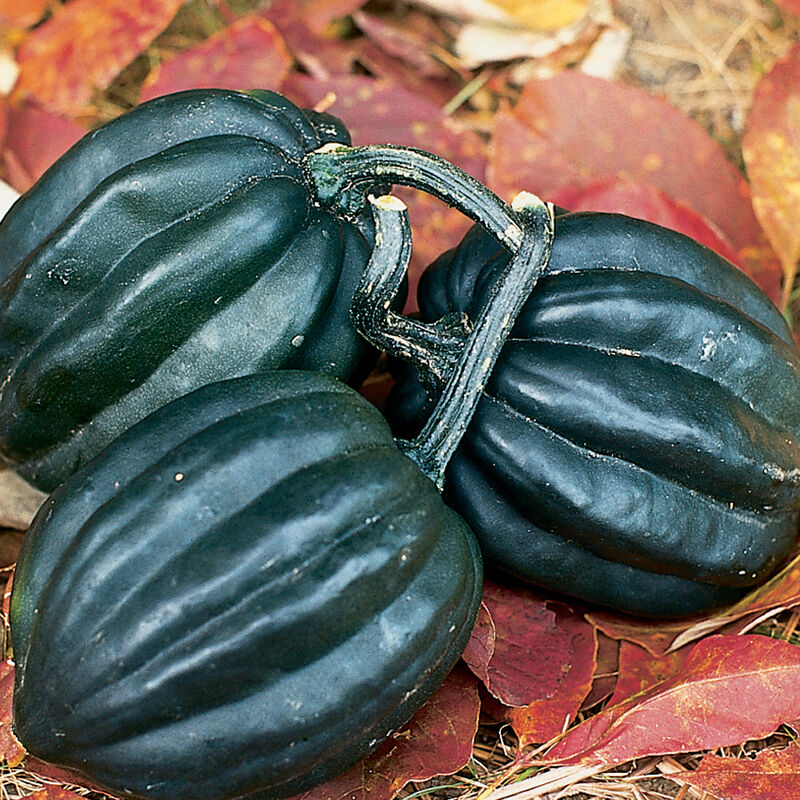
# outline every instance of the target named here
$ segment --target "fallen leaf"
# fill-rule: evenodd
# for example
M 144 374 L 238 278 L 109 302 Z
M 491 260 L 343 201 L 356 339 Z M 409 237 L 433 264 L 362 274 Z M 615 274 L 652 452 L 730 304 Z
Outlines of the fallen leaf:
M 685 649 L 663 655 L 655 656 L 638 645 L 623 641 L 620 645 L 618 676 L 615 690 L 608 702 L 607 708 L 629 700 L 633 697 L 647 691 L 676 674 L 685 662 L 689 651 Z
M 510 708 L 506 715 L 522 744 L 546 741 L 561 732 L 574 717 L 591 687 L 595 666 L 597 643 L 592 629 L 581 616 L 562 603 L 546 600 L 526 588 L 509 587 L 487 580 L 477 623 L 463 656 L 465 661 L 494 697 Z
M 86 129 L 61 115 L 55 114 L 30 103 L 25 103 L 18 107 L 12 107 L 9 111 L 8 133 L 2 151 L 3 160 L 9 179 L 16 190 L 22 193 L 31 187 L 47 168 L 73 144 L 86 133 Z
M 34 515 L 46 498 L 46 494 L 31 486 L 12 471 L 7 469 L 0 469 L 0 527 L 11 528 L 18 530 L 26 530 L 29 526 Z
M 255 88 L 278 90 L 291 67 L 292 58 L 281 36 L 271 22 L 256 15 L 247 15 L 196 46 L 180 53 L 152 70 L 143 84 L 140 100 L 144 101 L 160 95 L 193 88 L 218 88 L 247 91 Z
M 27 28 L 40 20 L 48 6 L 50 0 L 0 0 L 0 21 L 7 25 L 19 28 Z
M 32 794 L 27 796 L 26 800 L 85 800 L 85 795 L 73 791 L 62 786 L 49 784 L 42 789 L 37 791 Z
M 671 774 L 670 778 L 708 793 L 721 800 L 791 800 L 800 796 L 800 747 L 796 742 L 781 750 L 763 750 L 753 758 L 724 757 L 711 754 L 705 754 L 697 770 Z
M 688 207 L 671 199 L 663 192 L 644 182 L 625 178 L 612 178 L 591 183 L 580 188 L 562 187 L 547 198 L 552 202 L 573 211 L 598 211 L 619 213 L 645 220 L 682 233 L 712 249 L 733 263 L 737 262 L 738 256 L 728 240 L 718 227 L 705 219 Z
M 572 24 L 586 13 L 590 5 L 589 0 L 417 0 L 418 3 L 450 15 L 466 20 L 483 20 L 510 26 L 521 26 L 543 30 L 554 30 Z
M 167 27 L 184 0 L 74 0 L 68 4 L 56 6 L 53 15 L 24 39 L 17 53 L 21 73 L 11 98 L 18 102 L 34 96 L 46 109 L 75 118 L 87 113 L 96 92 L 106 89 L 123 68 L 146 48 L 155 37 Z
M 298 796 L 299 800 L 389 800 L 410 781 L 426 780 L 437 775 L 455 773 L 468 762 L 472 753 L 472 743 L 477 729 L 479 706 L 477 682 L 467 670 L 459 666 L 448 677 L 439 689 L 403 729 L 393 735 L 370 756 L 340 777 Z
M 800 127 L 800 45 L 795 45 L 759 82 L 755 90 L 742 143 L 742 151 L 750 183 L 753 207 L 773 248 L 780 258 L 785 278 L 786 296 L 781 307 L 786 306 L 800 257 Z
M 3 660 L 0 664 L 0 758 L 10 766 L 18 766 L 23 760 L 26 754 L 24 750 L 11 731 L 14 676 L 14 666 L 9 660 Z
M 800 16 L 800 0 L 775 0 L 776 4 L 784 11 L 788 13 Z
M 800 647 L 764 636 L 754 635 L 733 636 L 719 635 L 700 640 L 691 650 L 677 673 L 645 692 L 607 709 L 573 728 L 547 755 L 547 761 L 616 764 L 647 756 L 713 749 L 767 736 L 774 732 L 780 724 L 800 718 L 800 695 L 796 690 L 800 676 Z
M 595 634 L 598 642 L 595 671 L 593 676 L 591 689 L 581 706 L 581 710 L 590 709 L 610 697 L 616 685 L 619 668 L 620 642 L 607 636 L 595 628 Z
M 565 70 L 552 78 L 527 83 L 515 108 L 497 112 L 491 144 L 488 174 L 491 187 L 507 199 L 524 189 L 548 198 L 564 186 L 582 187 L 600 180 L 622 177 L 651 184 L 679 204 L 687 206 L 717 227 L 731 243 L 739 263 L 775 301 L 778 296 L 782 272 L 753 211 L 745 180 L 703 128 L 667 103 L 638 88 L 585 75 L 575 70 Z
M 676 637 L 699 622 L 707 619 L 707 617 L 672 620 L 653 620 L 628 616 L 611 611 L 596 610 L 585 614 L 587 621 L 604 634 L 619 641 L 628 641 L 639 645 L 654 655 L 660 655 L 668 651 Z

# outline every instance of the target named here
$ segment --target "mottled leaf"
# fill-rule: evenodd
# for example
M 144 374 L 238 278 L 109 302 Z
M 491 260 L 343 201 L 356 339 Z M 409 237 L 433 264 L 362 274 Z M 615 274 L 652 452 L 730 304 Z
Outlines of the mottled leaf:
M 477 682 L 467 670 L 459 666 L 448 677 L 439 689 L 403 729 L 393 735 L 374 753 L 344 775 L 299 796 L 303 800 L 390 800 L 408 781 L 425 780 L 437 775 L 455 773 L 469 761 L 472 751 L 472 742 L 477 730 L 479 707 Z
M 507 199 L 523 188 L 547 198 L 563 186 L 583 186 L 602 179 L 622 177 L 647 183 L 704 217 L 724 233 L 737 255 L 737 261 L 774 300 L 778 297 L 781 271 L 753 211 L 744 179 L 702 127 L 665 102 L 636 87 L 587 76 L 575 70 L 567 70 L 549 79 L 527 83 L 516 106 L 496 114 L 489 168 L 490 185 Z
M 106 89 L 122 69 L 146 48 L 153 39 L 165 29 L 184 0 L 73 0 L 67 4 L 57 7 L 52 17 L 31 32 L 20 46 L 17 55 L 21 70 L 13 96 L 18 101 L 33 95 L 47 109 L 75 118 L 86 112 L 96 92 Z
M 705 755 L 696 771 L 671 774 L 670 778 L 693 787 L 723 800 L 790 800 L 800 797 L 800 747 L 796 742 L 781 751 L 763 750 L 753 758 L 722 757 L 712 754 Z
M 31 26 L 41 18 L 48 6 L 48 0 L 0 0 L 0 22 L 19 28 L 26 28 Z
M 622 640 L 620 647 L 617 683 L 613 694 L 607 703 L 608 708 L 623 702 L 650 689 L 676 674 L 684 663 L 690 651 L 685 649 L 667 654 L 655 656 L 639 646 Z
M 777 5 L 786 12 L 800 16 L 800 0 L 775 0 Z
M 563 187 L 548 196 L 549 200 L 572 211 L 598 211 L 619 213 L 645 220 L 682 233 L 712 249 L 733 263 L 737 263 L 738 256 L 725 236 L 718 228 L 685 205 L 675 202 L 663 192 L 643 182 L 625 178 L 613 178 L 595 182 L 579 188 Z
M 24 192 L 39 178 L 46 169 L 86 132 L 84 128 L 61 115 L 55 114 L 29 103 L 9 109 L 8 133 L 2 151 L 2 158 L 9 180 L 17 191 Z
M 11 731 L 14 672 L 13 664 L 7 660 L 3 660 L 0 664 L 0 758 L 11 766 L 19 765 L 25 757 L 25 752 Z
M 800 45 L 796 45 L 757 84 L 742 143 L 742 150 L 751 187 L 753 206 L 768 238 L 781 261 L 785 277 L 785 285 L 791 288 L 800 256 Z
M 597 643 L 592 629 L 581 616 L 562 603 L 545 600 L 528 589 L 504 586 L 487 580 L 476 626 L 463 658 L 495 698 L 510 708 L 507 716 L 522 743 L 546 741 L 561 732 L 566 724 L 573 719 L 591 687 L 594 672 Z
M 49 784 L 42 789 L 27 796 L 29 800 L 85 800 L 85 795 L 73 791 L 63 786 Z
M 603 711 L 575 727 L 548 754 L 548 760 L 615 764 L 646 756 L 712 749 L 766 736 L 775 731 L 780 724 L 800 718 L 800 694 L 796 691 L 800 676 L 800 647 L 759 635 L 731 636 L 720 635 L 706 638 L 695 645 L 676 674 L 651 688 Z
M 178 54 L 155 68 L 148 76 L 143 86 L 141 100 L 181 90 L 197 88 L 220 88 L 244 91 L 257 88 L 278 90 L 289 71 L 292 59 L 281 36 L 271 22 L 255 15 L 248 15 L 196 46 Z

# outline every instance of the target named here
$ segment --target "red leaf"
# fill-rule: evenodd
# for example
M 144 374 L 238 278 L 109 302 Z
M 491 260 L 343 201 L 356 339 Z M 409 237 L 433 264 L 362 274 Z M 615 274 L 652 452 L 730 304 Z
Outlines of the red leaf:
M 327 80 L 311 80 L 306 76 L 293 74 L 284 85 L 284 90 L 299 105 L 314 106 L 327 98 L 336 98 L 329 111 L 342 119 L 351 131 L 354 145 L 391 143 L 421 148 L 444 157 L 481 181 L 485 175 L 485 144 L 477 134 L 460 126 L 437 106 L 418 94 L 388 80 L 351 75 L 334 77 Z M 414 309 L 415 285 L 421 270 L 442 252 L 458 242 L 470 224 L 464 216 L 427 194 L 410 190 L 396 190 L 409 205 L 413 236 L 412 264 L 409 273 L 409 310 Z
M 608 703 L 609 708 L 646 691 L 676 674 L 686 660 L 689 651 L 684 649 L 665 655 L 655 656 L 637 645 L 623 641 L 620 646 L 618 677 L 615 690 Z
M 654 655 L 661 655 L 670 649 L 675 638 L 696 623 L 697 619 L 667 620 L 651 620 L 626 616 L 612 611 L 593 611 L 585 615 L 588 622 L 604 634 L 614 639 L 632 642 L 639 645 Z
M 82 136 L 86 133 L 86 129 L 63 117 L 40 108 L 27 102 L 23 106 L 10 108 L 8 132 L 3 152 L 3 158 L 11 184 L 20 192 L 26 191 L 54 161 Z
M 12 767 L 21 764 L 25 756 L 25 752 L 11 731 L 13 690 L 14 682 L 14 667 L 8 660 L 0 661 L 0 757 Z
M 594 182 L 582 188 L 563 187 L 548 197 L 551 201 L 572 211 L 599 211 L 620 213 L 646 220 L 682 233 L 714 250 L 725 258 L 736 264 L 738 257 L 729 242 L 719 229 L 686 206 L 674 201 L 665 194 L 649 184 L 623 178 L 617 178 Z
M 753 195 L 753 206 L 770 242 L 780 258 L 785 276 L 785 286 L 791 289 L 800 253 L 800 182 L 797 177 L 800 173 L 800 45 L 795 45 L 757 85 L 748 119 L 747 129 L 742 142 L 742 150 Z
M 595 628 L 598 643 L 595 672 L 590 692 L 584 700 L 581 709 L 588 709 L 593 707 L 609 697 L 612 693 L 616 685 L 619 667 L 620 647 L 620 642 L 607 636 Z
M 723 800 L 789 800 L 800 796 L 800 748 L 795 742 L 782 751 L 762 750 L 754 759 L 723 757 L 708 753 L 695 771 L 670 774 L 671 779 L 687 784 Z
M 0 0 L 0 22 L 19 28 L 26 28 L 31 26 L 42 17 L 48 5 L 48 0 Z
M 68 4 L 57 7 L 52 17 L 29 34 L 16 53 L 21 71 L 12 97 L 19 102 L 29 96 L 37 98 L 45 108 L 72 117 L 77 117 L 86 112 L 97 91 L 106 89 L 122 69 L 141 52 L 170 22 L 184 0 L 74 0 Z
M 289 71 L 292 59 L 282 38 L 272 23 L 255 15 L 247 15 L 201 44 L 181 53 L 157 67 L 149 74 L 144 84 L 141 96 L 142 101 L 164 94 L 192 88 L 220 88 L 245 91 L 257 88 L 278 90 Z
M 547 80 L 535 81 L 526 86 L 515 108 L 497 113 L 490 157 L 490 185 L 507 198 L 524 189 L 548 198 L 562 186 L 582 186 L 600 179 L 623 177 L 648 183 L 716 225 L 729 240 L 738 256 L 737 260 L 771 297 L 776 298 L 781 273 L 752 209 L 745 180 L 703 128 L 665 102 L 636 87 L 595 78 L 574 70 L 566 70 Z
M 440 774 L 452 774 L 468 763 L 472 753 L 472 742 L 477 730 L 479 706 L 477 683 L 467 670 L 457 667 L 428 702 L 417 713 L 406 727 L 392 736 L 374 753 L 343 775 L 298 797 L 305 800 L 390 800 L 408 781 L 425 780 Z
M 781 724 L 800 718 L 800 694 L 796 691 L 800 676 L 800 647 L 763 636 L 721 636 L 703 639 L 689 652 L 683 665 L 675 675 L 650 689 L 604 711 L 572 729 L 548 754 L 548 760 L 616 764 L 647 756 L 718 748 L 769 735 Z
M 490 693 L 507 706 L 514 706 L 507 715 L 522 743 L 546 741 L 561 732 L 567 722 L 572 720 L 590 689 L 594 672 L 597 643 L 592 629 L 583 619 L 564 604 L 543 600 L 529 590 L 513 588 L 487 582 L 476 628 L 464 654 L 465 661 L 486 686 Z
M 783 10 L 788 13 L 800 16 L 800 0 L 775 0 L 776 4 Z
M 41 789 L 26 797 L 26 800 L 85 800 L 85 795 L 79 794 L 68 789 L 62 786 L 54 785 L 48 785 Z

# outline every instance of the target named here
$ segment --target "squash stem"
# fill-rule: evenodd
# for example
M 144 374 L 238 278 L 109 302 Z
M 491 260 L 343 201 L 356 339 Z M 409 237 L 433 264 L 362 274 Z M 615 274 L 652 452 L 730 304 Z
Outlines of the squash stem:
M 461 313 L 450 314 L 434 323 L 423 323 L 392 311 L 391 306 L 406 274 L 410 259 L 412 238 L 407 209 L 400 199 L 392 195 L 386 195 L 378 198 L 369 196 L 375 222 L 375 247 L 351 303 L 351 318 L 356 329 L 377 348 L 405 361 L 415 364 L 432 388 L 440 389 L 454 369 L 465 347 L 471 331 L 471 325 L 466 315 Z
M 511 208 L 479 181 L 444 159 L 419 149 L 389 145 L 376 145 L 353 147 L 330 143 L 306 156 L 305 163 L 306 169 L 316 188 L 318 200 L 324 205 L 335 205 L 348 214 L 355 215 L 365 208 L 367 194 L 374 191 L 377 184 L 395 184 L 409 186 L 426 191 L 459 210 L 467 216 L 482 225 L 512 252 L 516 252 L 522 237 L 522 231 Z
M 547 264 L 553 237 L 553 208 L 532 195 L 522 192 L 514 201 L 513 208 L 524 232 L 519 248 L 500 279 L 495 283 L 475 322 L 474 328 L 462 343 L 457 341 L 461 334 L 445 337 L 453 364 L 436 405 L 421 433 L 411 442 L 399 441 L 398 445 L 441 490 L 443 486 L 445 469 L 468 425 L 500 351 L 524 303 Z M 376 222 L 376 246 L 363 285 L 363 294 L 359 300 L 361 322 L 367 319 L 367 328 L 376 332 L 382 345 L 390 344 L 397 354 L 396 338 L 390 328 L 381 333 L 381 319 L 385 321 L 391 299 L 407 268 L 410 246 L 410 234 L 405 205 L 394 197 L 372 199 Z M 408 320 L 411 324 L 403 330 L 408 339 L 401 346 L 413 354 L 413 359 L 424 363 L 424 351 L 430 346 L 431 336 L 425 325 Z M 462 345 L 457 361 L 453 361 L 457 343 Z M 421 340 L 411 341 L 416 333 L 422 333 Z M 441 370 L 446 361 L 440 360 L 436 369 Z

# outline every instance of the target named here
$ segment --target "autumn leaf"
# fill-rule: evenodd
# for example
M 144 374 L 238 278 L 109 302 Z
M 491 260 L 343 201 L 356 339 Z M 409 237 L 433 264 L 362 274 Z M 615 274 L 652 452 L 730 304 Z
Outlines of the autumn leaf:
M 780 259 L 785 277 L 785 296 L 781 307 L 785 307 L 795 276 L 800 255 L 800 45 L 795 45 L 757 85 L 742 144 L 742 150 L 753 196 L 753 206 L 768 238 Z
M 59 785 L 47 785 L 42 789 L 37 791 L 32 794 L 27 796 L 26 800 L 85 800 L 85 795 L 78 793 Z
M 703 128 L 670 105 L 638 88 L 585 75 L 575 70 L 566 70 L 551 79 L 529 82 L 515 107 L 496 114 L 488 170 L 491 187 L 508 199 L 523 189 L 547 198 L 566 185 L 580 188 L 596 181 L 619 177 L 649 183 L 674 201 L 702 216 L 716 226 L 733 246 L 739 264 L 776 300 L 781 272 L 751 206 L 748 189 L 743 177 Z
M 721 230 L 688 207 L 673 200 L 663 192 L 644 182 L 623 178 L 614 178 L 594 182 L 582 187 L 562 187 L 548 197 L 550 201 L 571 211 L 594 211 L 618 213 L 645 220 L 682 233 L 710 248 L 733 263 L 737 263 L 738 256 Z
M 30 188 L 46 169 L 73 144 L 86 133 L 86 129 L 76 124 L 65 117 L 45 110 L 29 102 L 17 107 L 12 107 L 9 111 L 8 133 L 2 151 L 2 158 L 9 181 L 20 193 Z
M 17 766 L 22 762 L 26 754 L 24 750 L 11 732 L 13 691 L 14 681 L 14 668 L 10 661 L 4 659 L 0 664 L 0 758 L 10 766 Z
M 696 771 L 672 773 L 670 778 L 708 793 L 721 800 L 787 800 L 800 797 L 800 747 L 796 742 L 781 751 L 763 750 L 753 758 L 724 757 L 711 754 L 705 755 Z
M 50 0 L 0 0 L 0 22 L 19 28 L 27 28 L 40 20 L 48 6 Z
M 638 645 L 623 641 L 620 646 L 617 683 L 614 692 L 608 702 L 608 707 L 614 706 L 646 691 L 676 674 L 686 661 L 689 651 L 684 649 L 661 655 L 655 656 Z
M 595 667 L 596 641 L 592 628 L 577 614 L 564 604 L 546 600 L 525 588 L 510 587 L 487 581 L 477 622 L 463 657 L 491 694 L 510 709 L 507 716 L 522 743 L 547 741 L 562 731 L 566 723 L 574 719 L 583 700 L 590 690 Z
M 776 4 L 777 5 L 786 12 L 792 14 L 800 16 L 800 0 L 775 0 Z
M 800 694 L 796 691 L 800 676 L 800 647 L 759 635 L 730 636 L 716 635 L 702 640 L 691 649 L 677 673 L 645 692 L 608 708 L 572 729 L 547 755 L 549 761 L 617 764 L 645 756 L 703 750 L 732 745 L 772 734 L 780 724 L 800 718 Z
M 617 640 L 607 636 L 595 628 L 595 635 L 597 639 L 597 651 L 595 671 L 593 675 L 591 689 L 581 705 L 581 709 L 590 709 L 608 698 L 613 692 L 616 685 L 619 666 L 620 647 L 621 643 Z
M 247 15 L 208 39 L 201 44 L 182 52 L 151 71 L 144 83 L 140 99 L 144 101 L 160 95 L 193 88 L 219 88 L 245 91 L 256 88 L 278 90 L 289 71 L 292 59 L 282 38 L 272 23 L 256 15 Z
M 437 775 L 455 773 L 468 762 L 472 753 L 472 742 L 477 730 L 478 716 L 480 706 L 476 681 L 466 669 L 458 666 L 448 677 L 439 689 L 403 729 L 391 736 L 378 750 L 355 767 L 332 781 L 298 796 L 299 800 L 390 800 L 409 781 L 426 780 Z
M 58 6 L 51 17 L 27 36 L 17 52 L 21 72 L 12 96 L 16 103 L 33 96 L 48 110 L 75 118 L 90 111 L 89 107 L 96 93 L 107 88 L 123 68 L 138 55 L 170 22 L 184 0 L 74 0 L 66 5 Z

